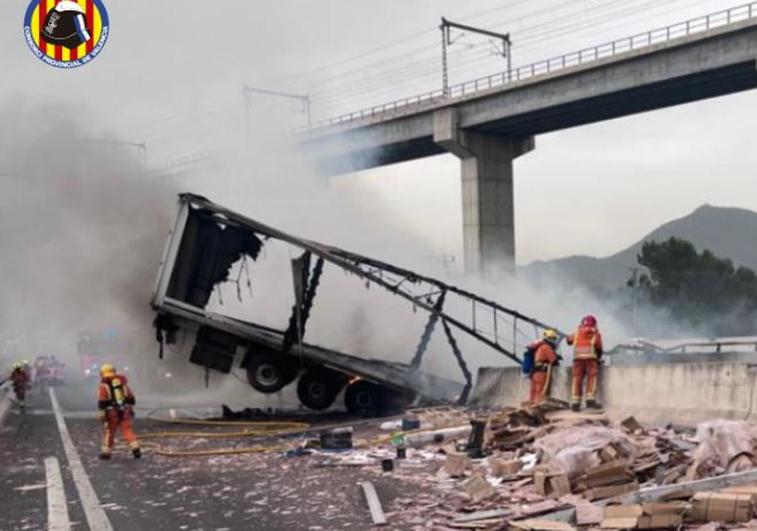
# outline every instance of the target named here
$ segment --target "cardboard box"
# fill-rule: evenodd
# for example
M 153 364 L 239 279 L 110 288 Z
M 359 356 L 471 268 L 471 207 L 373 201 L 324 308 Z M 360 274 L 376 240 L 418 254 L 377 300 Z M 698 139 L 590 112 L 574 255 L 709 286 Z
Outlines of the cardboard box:
M 733 494 L 747 494 L 751 496 L 753 505 L 757 507 L 757 485 L 747 485 L 745 486 L 731 487 L 724 489 L 718 492 Z
M 643 503 L 642 508 L 645 515 L 669 515 L 682 514 L 686 508 L 686 502 L 650 502 L 648 503 Z
M 702 492 L 696 494 L 692 501 L 692 519 L 698 521 L 741 522 L 746 522 L 751 520 L 752 512 L 752 497 L 748 494 L 737 494 L 714 492 Z
M 453 453 L 448 453 L 443 466 L 443 470 L 451 477 L 462 477 L 470 465 L 470 460 L 466 453 L 455 452 Z
M 515 459 L 490 458 L 489 462 L 492 475 L 496 477 L 502 477 L 516 475 L 521 469 L 522 465 L 520 461 Z
M 684 523 L 682 514 L 659 514 L 657 515 L 644 515 L 638 518 L 636 528 L 641 529 L 667 529 L 676 528 Z
M 485 479 L 480 474 L 476 474 L 462 484 L 462 489 L 469 497 L 475 503 L 491 497 L 496 494 L 496 489 Z
M 555 475 L 548 478 L 549 486 L 549 495 L 556 498 L 566 495 L 571 494 L 571 486 L 567 474 L 558 474 L 560 475 Z
M 545 496 L 557 497 L 571 493 L 571 487 L 567 474 L 560 472 L 555 472 L 548 468 L 537 468 L 534 472 L 534 489 L 536 493 Z
M 612 518 L 622 518 L 639 517 L 644 514 L 643 507 L 637 504 L 632 505 L 609 505 L 605 506 L 603 515 L 605 519 Z

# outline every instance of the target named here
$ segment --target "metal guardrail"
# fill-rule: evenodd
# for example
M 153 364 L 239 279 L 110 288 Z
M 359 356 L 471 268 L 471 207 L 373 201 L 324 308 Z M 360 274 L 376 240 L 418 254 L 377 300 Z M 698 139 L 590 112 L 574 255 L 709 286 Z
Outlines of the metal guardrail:
M 651 353 L 681 354 L 692 353 L 720 353 L 724 351 L 729 351 L 729 347 L 735 351 L 740 347 L 750 347 L 752 352 L 757 352 L 757 340 L 752 340 L 748 339 L 742 340 L 727 339 L 723 340 L 703 341 L 695 341 L 679 343 L 668 347 L 664 347 L 648 341 L 639 341 L 633 344 L 621 344 L 616 346 L 611 350 L 606 353 L 610 355 L 635 352 L 640 354 Z M 749 352 L 749 350 L 738 350 L 741 352 Z
M 648 47 L 684 37 L 757 17 L 757 1 L 742 5 L 628 37 L 555 57 L 469 81 L 450 86 L 447 95 L 440 89 L 386 103 L 313 123 L 312 125 L 299 128 L 295 132 L 304 132 L 328 126 L 346 123 L 356 120 L 413 109 L 426 105 L 433 105 L 471 95 L 515 82 L 519 82 L 572 67 L 605 59 L 623 53 Z

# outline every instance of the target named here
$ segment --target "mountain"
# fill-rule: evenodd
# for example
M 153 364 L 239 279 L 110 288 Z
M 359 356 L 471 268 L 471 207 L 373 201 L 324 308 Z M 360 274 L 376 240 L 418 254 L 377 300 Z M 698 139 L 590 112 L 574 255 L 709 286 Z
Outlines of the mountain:
M 608 257 L 600 258 L 585 256 L 574 256 L 548 261 L 536 261 L 524 267 L 523 271 L 530 276 L 552 275 L 556 274 L 570 281 L 579 283 L 596 290 L 614 290 L 622 287 L 630 276 L 629 268 L 637 265 L 636 257 L 645 241 L 664 241 L 673 236 L 685 239 L 693 243 L 699 251 L 708 249 L 720 258 L 730 258 L 735 264 L 757 270 L 757 213 L 746 209 L 719 207 L 703 205 L 685 217 L 671 221 L 655 229 L 642 239 L 629 247 Z

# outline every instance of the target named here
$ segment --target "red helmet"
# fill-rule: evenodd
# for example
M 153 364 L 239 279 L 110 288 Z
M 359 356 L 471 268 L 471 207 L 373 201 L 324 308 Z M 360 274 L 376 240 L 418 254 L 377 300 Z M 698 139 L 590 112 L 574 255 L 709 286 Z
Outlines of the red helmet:
M 583 326 L 596 327 L 597 325 L 597 320 L 595 316 L 591 315 L 586 315 L 582 320 L 582 324 Z

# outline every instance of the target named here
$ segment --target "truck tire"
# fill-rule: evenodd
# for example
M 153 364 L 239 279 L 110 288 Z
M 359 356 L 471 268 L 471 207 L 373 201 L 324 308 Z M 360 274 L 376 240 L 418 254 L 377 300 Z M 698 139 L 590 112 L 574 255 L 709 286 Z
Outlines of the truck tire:
M 298 397 L 302 404 L 310 409 L 319 411 L 324 410 L 331 406 L 345 383 L 345 377 L 341 374 L 327 369 L 319 368 L 312 368 L 301 375 L 298 382 L 297 391 Z
M 345 395 L 345 404 L 347 411 L 351 414 L 363 416 L 374 416 L 382 412 L 384 408 L 384 401 L 386 389 L 376 384 L 363 380 L 359 380 L 349 385 L 346 390 Z
M 249 357 L 246 366 L 247 376 L 249 384 L 255 389 L 260 392 L 268 394 L 277 392 L 293 381 L 297 374 L 298 370 L 298 361 L 288 356 L 279 353 L 271 352 L 266 352 L 253 355 Z

